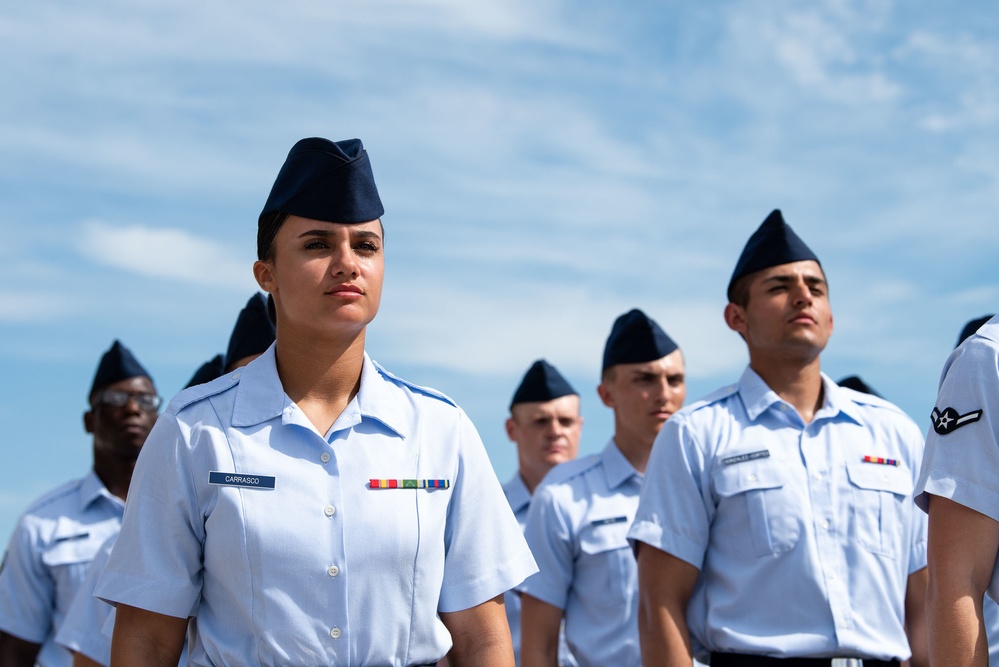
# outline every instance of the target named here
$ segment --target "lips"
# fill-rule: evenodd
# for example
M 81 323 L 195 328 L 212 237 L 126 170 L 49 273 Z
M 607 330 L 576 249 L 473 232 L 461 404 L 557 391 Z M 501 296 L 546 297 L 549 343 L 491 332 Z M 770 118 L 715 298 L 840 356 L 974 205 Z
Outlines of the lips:
M 327 295 L 336 296 L 346 296 L 348 297 L 359 296 L 364 293 L 360 288 L 354 285 L 346 284 L 340 284 L 325 292 Z

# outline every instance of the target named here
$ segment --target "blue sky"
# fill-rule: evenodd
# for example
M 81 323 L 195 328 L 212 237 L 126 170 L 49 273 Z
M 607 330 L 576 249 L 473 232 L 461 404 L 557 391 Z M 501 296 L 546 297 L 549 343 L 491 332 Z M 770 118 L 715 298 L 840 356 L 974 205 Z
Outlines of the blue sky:
M 686 351 L 691 399 L 737 378 L 746 360 L 743 345 L 721 320 L 726 283 L 743 243 L 771 209 L 778 208 L 821 258 L 831 283 L 836 329 L 822 365 L 834 379 L 856 372 L 925 427 L 940 368 L 964 321 L 999 309 L 999 275 L 995 268 L 999 180 L 999 14 L 993 1 L 972 0 L 956 7 L 923 1 L 667 2 L 389 0 L 59 3 L 42 0 L 10 5 L 0 18 L 0 194 L 0 258 L 6 278 L 0 285 L 0 420 L 5 436 L 0 474 L 0 534 L 9 534 L 20 511 L 40 492 L 86 471 L 91 454 L 80 416 L 98 357 L 117 336 L 149 367 L 165 397 L 178 391 L 200 363 L 223 349 L 238 311 L 252 292 L 256 217 L 288 148 L 302 136 L 360 137 L 368 148 L 385 207 L 388 268 L 382 310 L 369 330 L 368 352 L 395 373 L 449 393 L 473 416 L 501 479 L 513 474 L 515 458 L 501 428 L 511 393 L 531 361 L 542 356 L 560 367 L 584 397 L 583 452 L 599 451 L 611 434 L 611 417 L 594 394 L 603 342 L 616 315 L 638 306 L 658 320 Z

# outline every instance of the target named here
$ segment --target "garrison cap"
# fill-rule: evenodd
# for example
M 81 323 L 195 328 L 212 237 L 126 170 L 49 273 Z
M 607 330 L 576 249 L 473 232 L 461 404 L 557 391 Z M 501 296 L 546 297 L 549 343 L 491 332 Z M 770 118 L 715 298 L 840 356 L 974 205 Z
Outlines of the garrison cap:
M 224 366 L 225 367 L 247 356 L 262 354 L 275 340 L 275 326 L 268 312 L 268 300 L 264 294 L 257 292 L 248 300 L 246 305 L 239 314 L 235 325 L 229 340 Z
M 307 138 L 299 141 L 292 148 L 278 174 L 258 220 L 258 255 L 262 255 L 269 247 L 277 228 L 268 231 L 269 238 L 261 238 L 264 231 L 261 226 L 268 214 L 281 213 L 335 223 L 359 223 L 381 218 L 384 211 L 375 183 L 368 155 L 360 139 L 351 139 L 334 142 L 323 138 Z
M 659 359 L 677 350 L 678 346 L 657 323 L 639 309 L 634 309 L 617 318 L 605 345 L 602 367 L 602 371 L 619 364 L 640 363 Z
M 522 403 L 548 401 L 568 395 L 579 395 L 556 368 L 543 359 L 536 360 L 525 374 L 512 399 L 510 407 Z
M 197 385 L 209 382 L 223 375 L 224 371 L 224 362 L 223 355 L 219 354 L 203 364 L 198 368 L 185 387 L 184 389 Z
M 974 334 L 987 322 L 994 317 L 994 314 L 974 319 L 968 322 L 963 329 L 955 346 L 955 349 L 968 338 Z
M 814 253 L 784 220 L 779 209 L 774 209 L 747 242 L 738 260 L 728 286 L 728 295 L 730 302 L 733 296 L 732 291 L 733 284 L 741 277 L 778 265 L 807 260 L 819 261 Z
M 880 394 L 877 392 L 857 375 L 850 375 L 839 380 L 837 384 L 840 386 L 845 387 L 864 393 L 882 398 Z
M 97 368 L 90 391 L 90 395 L 111 384 L 130 378 L 143 376 L 151 379 L 149 372 L 142 366 L 129 349 L 116 339 L 102 357 Z

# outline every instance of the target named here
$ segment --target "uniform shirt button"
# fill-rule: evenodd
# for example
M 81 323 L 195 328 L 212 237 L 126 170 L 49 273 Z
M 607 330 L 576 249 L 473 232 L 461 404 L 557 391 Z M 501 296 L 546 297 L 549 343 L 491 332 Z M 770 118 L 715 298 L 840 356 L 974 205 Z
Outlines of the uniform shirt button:
M 335 507 L 331 505 L 328 505 L 324 510 L 325 515 L 328 517 L 332 517 L 335 513 Z
M 341 635 L 341 630 L 337 627 L 335 627 L 330 630 L 330 636 L 334 639 L 339 639 Z
M 749 474 L 747 477 L 748 481 L 753 482 L 757 481 L 758 478 L 756 474 Z
M 336 565 L 331 565 L 328 569 L 328 574 L 332 577 L 336 577 L 339 573 L 339 569 Z
M 830 529 L 830 521 L 826 520 L 822 522 L 822 528 L 827 530 Z
M 331 458 L 329 453 L 327 452 L 323 452 L 320 457 L 321 461 L 325 463 L 329 462 L 330 458 Z

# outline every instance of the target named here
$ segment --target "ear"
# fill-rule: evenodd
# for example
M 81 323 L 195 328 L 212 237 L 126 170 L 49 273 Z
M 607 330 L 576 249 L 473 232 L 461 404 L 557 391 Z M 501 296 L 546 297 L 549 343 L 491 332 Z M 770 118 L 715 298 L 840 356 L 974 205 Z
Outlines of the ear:
M 93 411 L 87 411 L 83 413 L 83 420 L 84 424 L 85 432 L 89 434 L 93 434 L 94 432 L 93 423 L 94 415 Z
M 268 293 L 273 293 L 273 286 L 274 282 L 273 267 L 271 263 L 260 260 L 256 260 L 253 265 L 253 273 L 256 281 L 262 290 Z
M 605 406 L 612 409 L 615 407 L 612 394 L 608 387 L 602 382 L 596 386 L 598 395 Z
M 742 307 L 732 303 L 728 303 L 724 310 L 724 318 L 726 323 L 729 328 L 741 334 L 745 334 L 746 326 L 745 310 Z
M 517 434 L 517 425 L 515 421 L 511 418 L 507 418 L 505 422 L 505 427 L 506 433 L 509 439 L 513 442 L 517 442 L 517 438 L 515 437 Z

